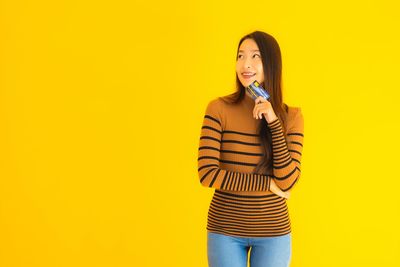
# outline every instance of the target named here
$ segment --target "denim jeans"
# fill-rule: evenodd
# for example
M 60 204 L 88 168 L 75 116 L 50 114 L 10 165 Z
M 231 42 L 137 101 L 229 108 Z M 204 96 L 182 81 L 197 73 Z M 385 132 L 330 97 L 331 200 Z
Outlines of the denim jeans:
M 209 267 L 247 267 L 249 249 L 250 251 L 250 267 L 288 267 L 291 259 L 291 233 L 282 236 L 270 237 L 236 237 L 207 231 L 207 250 Z

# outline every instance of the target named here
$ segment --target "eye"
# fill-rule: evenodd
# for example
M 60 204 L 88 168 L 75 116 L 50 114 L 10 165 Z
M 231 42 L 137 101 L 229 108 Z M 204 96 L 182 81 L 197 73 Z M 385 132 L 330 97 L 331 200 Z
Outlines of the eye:
M 260 55 L 258 54 L 254 54 L 253 57 L 257 56 L 260 57 Z
M 242 57 L 244 55 L 238 55 L 237 58 L 238 59 Z

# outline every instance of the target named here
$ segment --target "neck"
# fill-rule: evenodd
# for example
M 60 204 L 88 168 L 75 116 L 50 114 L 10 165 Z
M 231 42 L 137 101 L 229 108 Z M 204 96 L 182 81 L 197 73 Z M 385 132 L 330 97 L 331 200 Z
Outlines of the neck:
M 245 105 L 251 108 L 254 108 L 255 102 L 251 97 L 252 96 L 249 96 L 247 92 L 246 92 L 244 97 L 242 101 L 243 101 L 244 105 Z

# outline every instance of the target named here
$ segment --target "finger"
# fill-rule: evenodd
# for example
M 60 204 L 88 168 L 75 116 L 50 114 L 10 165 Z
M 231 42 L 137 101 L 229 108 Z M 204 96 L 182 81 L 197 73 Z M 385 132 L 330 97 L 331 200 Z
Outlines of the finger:
M 258 104 L 260 105 L 256 105 L 254 109 L 255 115 L 257 118 L 262 119 L 262 113 L 266 113 L 267 109 L 265 108 L 263 104 Z
M 262 119 L 262 114 L 265 113 L 261 110 L 263 109 L 259 109 L 257 113 L 257 117 L 260 119 Z
M 262 109 L 258 109 L 258 113 L 257 113 L 260 118 L 261 120 L 262 118 L 262 114 L 267 114 L 267 109 L 265 108 L 260 108 Z
M 267 114 L 267 109 L 265 108 L 259 111 L 261 112 L 259 113 L 263 114 Z
M 259 119 L 260 117 L 260 110 L 259 106 L 256 110 L 256 118 Z
M 261 96 L 260 96 L 256 98 L 255 101 L 257 104 L 260 103 L 262 103 L 268 101 Z
M 257 115 L 259 107 L 256 105 L 253 109 L 253 116 L 256 120 L 257 119 Z

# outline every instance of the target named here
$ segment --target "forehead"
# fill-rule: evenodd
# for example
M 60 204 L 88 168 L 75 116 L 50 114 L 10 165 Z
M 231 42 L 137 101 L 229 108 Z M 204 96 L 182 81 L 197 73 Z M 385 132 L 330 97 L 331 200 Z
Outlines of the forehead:
M 250 52 L 259 51 L 257 44 L 253 39 L 245 39 L 241 44 L 239 48 L 239 52 Z

